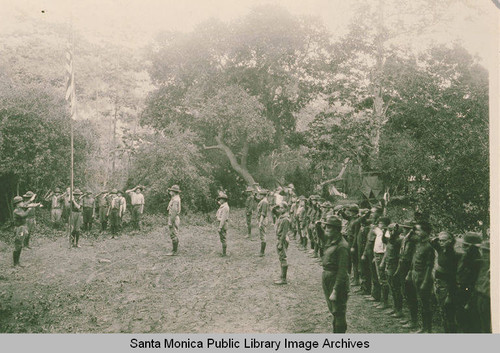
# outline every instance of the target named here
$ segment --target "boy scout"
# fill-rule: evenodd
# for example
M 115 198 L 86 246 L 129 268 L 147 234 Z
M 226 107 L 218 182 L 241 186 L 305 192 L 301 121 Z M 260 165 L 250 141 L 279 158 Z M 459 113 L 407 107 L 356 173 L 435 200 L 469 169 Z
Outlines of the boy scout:
M 109 205 L 107 213 L 107 217 L 109 217 L 112 236 L 112 239 L 114 239 L 116 234 L 118 233 L 121 214 L 120 213 L 122 208 L 121 205 L 121 197 L 117 196 L 118 190 L 113 188 L 109 195 L 108 203 Z
M 126 191 L 126 193 L 130 195 L 131 204 L 132 208 L 132 217 L 131 222 L 134 230 L 140 230 L 140 225 L 141 217 L 143 213 L 144 209 L 144 196 L 142 193 L 142 186 L 137 186 L 134 188 Z
M 411 276 L 413 285 L 416 290 L 418 301 L 420 304 L 422 323 L 419 333 L 431 333 L 432 329 L 432 308 L 431 304 L 432 286 L 432 270 L 434 266 L 435 255 L 434 251 L 429 242 L 429 237 L 431 230 L 430 224 L 424 221 L 417 224 L 415 232 L 417 237 L 417 240 L 411 266 Z M 417 302 L 413 302 L 409 304 L 417 307 Z
M 90 190 L 86 189 L 83 196 L 82 200 L 83 214 L 83 230 L 86 231 L 91 231 L 93 220 L 95 208 L 95 200 L 90 191 Z
M 456 286 L 456 270 L 459 257 L 454 248 L 456 239 L 447 232 L 443 231 L 435 238 L 430 241 L 431 245 L 437 253 L 437 267 L 434 276 L 434 291 L 440 310 L 444 331 L 447 333 L 456 333 L 455 313 L 457 284 Z
M 177 255 L 178 251 L 178 246 L 179 242 L 178 235 L 180 223 L 181 202 L 180 195 L 179 195 L 181 191 L 178 185 L 174 185 L 167 190 L 170 192 L 171 198 L 167 208 L 168 216 L 168 232 L 172 241 L 172 251 L 166 255 L 169 256 L 173 256 Z
M 54 193 L 51 198 L 50 200 L 51 204 L 51 221 L 54 228 L 58 227 L 61 221 L 63 204 L 64 202 L 61 192 L 60 188 L 55 188 Z
M 26 219 L 27 231 L 23 241 L 23 247 L 27 249 L 31 249 L 29 245 L 29 241 L 31 236 L 34 233 L 36 225 L 36 220 L 35 207 L 29 207 L 27 210 L 28 214 Z M 33 201 L 36 196 L 32 191 L 27 191 L 23 196 L 23 201 L 25 205 L 27 205 L 32 201 Z
M 266 227 L 268 223 L 268 215 L 269 203 L 266 196 L 268 191 L 263 189 L 259 193 L 259 202 L 257 208 L 257 213 L 259 230 L 259 234 L 261 243 L 261 247 L 259 256 L 262 257 L 264 256 L 266 247 Z
M 247 234 L 246 238 L 250 238 L 251 236 L 251 229 L 252 215 L 255 209 L 255 198 L 254 191 L 252 187 L 248 186 L 245 191 L 246 196 L 245 203 L 246 218 L 247 230 Z
M 226 253 L 227 249 L 227 244 L 226 240 L 228 224 L 229 213 L 228 198 L 224 192 L 220 192 L 217 201 L 220 206 L 216 214 L 217 221 L 219 221 L 218 232 L 222 246 L 222 252 L 221 256 L 224 257 L 228 255 Z
M 71 209 L 70 218 L 70 225 L 71 243 L 72 247 L 76 247 L 79 248 L 78 241 L 79 241 L 80 229 L 82 225 L 82 219 L 81 212 L 83 203 L 82 202 L 81 197 L 83 194 L 78 188 L 73 193 L 73 201 Z
M 330 215 L 325 222 L 321 222 L 324 226 L 324 228 L 316 226 L 319 239 L 321 239 L 325 245 L 325 250 L 322 262 L 323 269 L 322 278 L 322 285 L 329 311 L 333 316 L 333 320 L 332 324 L 334 333 L 345 333 L 347 329 L 346 312 L 349 288 L 348 266 L 349 258 L 349 246 L 347 242 L 341 234 L 342 222 L 336 215 Z
M 456 315 L 459 332 L 468 333 L 478 332 L 477 327 L 474 327 L 472 297 L 480 270 L 480 263 L 481 255 L 479 249 L 482 239 L 481 233 L 469 232 L 464 235 L 462 243 L 463 254 L 458 261 L 456 278 L 458 287 L 457 296 L 457 310 Z
M 28 210 L 23 203 L 23 199 L 20 195 L 13 198 L 13 205 L 14 209 L 13 213 L 14 229 L 14 241 L 13 262 L 13 266 L 21 266 L 19 262 L 22 249 L 24 241 L 24 237 L 27 236 L 28 230 L 26 223 L 26 220 L 28 216 Z
M 108 191 L 104 191 L 97 195 L 97 204 L 99 208 L 99 220 L 101 224 L 101 231 L 105 231 L 107 227 L 108 219 L 108 215 L 107 215 L 109 207 L 108 196 L 109 194 L 106 192 Z
M 288 241 L 287 235 L 290 229 L 290 219 L 287 212 L 288 204 L 283 200 L 280 205 L 277 206 L 277 213 L 279 216 L 276 226 L 277 244 L 277 251 L 281 267 L 281 274 L 280 279 L 274 282 L 274 284 L 279 285 L 283 285 L 287 284 L 287 279 L 286 281 L 288 267 L 286 251 L 288 247 L 289 242 Z

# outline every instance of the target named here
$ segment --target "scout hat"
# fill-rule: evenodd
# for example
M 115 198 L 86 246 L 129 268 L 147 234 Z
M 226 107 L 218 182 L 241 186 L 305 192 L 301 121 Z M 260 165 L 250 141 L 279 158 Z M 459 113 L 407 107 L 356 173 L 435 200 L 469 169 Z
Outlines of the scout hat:
M 27 193 L 22 196 L 25 198 L 30 198 L 35 194 L 31 191 L 27 191 L 29 192 L 25 192 Z
M 357 214 L 359 213 L 359 209 L 358 205 L 354 204 L 349 207 L 349 211 L 354 213 Z
M 181 191 L 178 185 L 173 185 L 172 187 L 167 190 L 172 191 L 179 193 L 181 192 Z
M 112 189 L 110 192 L 110 194 L 117 194 L 118 190 L 117 192 L 117 189 Z
M 341 219 L 334 215 L 331 215 L 327 217 L 326 221 L 322 221 L 320 222 L 326 226 L 342 228 L 342 223 Z
M 343 205 L 336 205 L 333 210 L 336 212 L 341 210 L 342 208 L 343 210 Z
M 219 194 L 217 198 L 217 200 L 219 199 L 223 199 L 228 200 L 228 196 L 223 192 L 219 192 Z
M 480 233 L 474 232 L 467 232 L 464 237 L 463 239 L 463 243 L 466 244 L 470 245 L 474 245 L 478 246 L 482 241 L 482 236 Z
M 245 191 L 246 192 L 252 192 L 255 190 L 250 186 L 248 186 Z
M 56 187 L 54 190 L 55 193 L 60 193 L 61 192 L 60 188 Z
M 328 208 L 332 208 L 333 206 L 333 204 L 329 201 L 325 201 L 321 206 L 321 207 Z
M 13 204 L 16 205 L 24 200 L 23 199 L 21 196 L 15 196 L 13 199 Z
M 75 195 L 82 195 L 83 194 L 80 190 L 80 189 L 77 188 L 73 193 Z
M 263 195 L 267 195 L 268 191 L 265 189 L 261 189 L 259 192 L 259 194 Z

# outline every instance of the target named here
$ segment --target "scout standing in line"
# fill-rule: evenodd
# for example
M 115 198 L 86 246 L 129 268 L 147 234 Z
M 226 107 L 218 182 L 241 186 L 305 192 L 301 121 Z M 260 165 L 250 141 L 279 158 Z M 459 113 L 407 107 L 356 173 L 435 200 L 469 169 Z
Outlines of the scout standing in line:
M 86 231 L 91 231 L 93 220 L 95 209 L 95 200 L 91 192 L 87 189 L 86 189 L 83 196 L 82 200 L 83 214 L 83 230 Z
M 61 221 L 63 204 L 64 202 L 61 192 L 60 188 L 55 188 L 54 193 L 51 198 L 51 220 L 53 227 L 53 228 L 57 228 L 59 225 Z
M 123 223 L 123 218 L 126 212 L 127 206 L 126 197 L 125 199 L 123 191 L 119 190 L 118 193 L 118 195 L 120 206 L 119 218 L 118 227 L 121 231 Z
M 259 191 L 259 198 L 260 200 L 257 207 L 257 214 L 258 220 L 259 234 L 261 242 L 261 247 L 259 256 L 262 257 L 264 256 L 266 247 L 266 227 L 268 223 L 268 214 L 269 204 L 266 196 L 268 192 L 264 189 Z
M 279 285 L 283 285 L 287 284 L 287 271 L 288 267 L 286 251 L 288 247 L 289 242 L 288 241 L 287 235 L 290 229 L 290 219 L 287 212 L 288 208 L 288 204 L 283 200 L 280 205 L 278 205 L 276 210 L 279 215 L 276 226 L 277 244 L 277 251 L 281 267 L 281 274 L 280 279 L 274 282 L 274 284 Z
M 454 248 L 455 240 L 448 232 L 444 231 L 439 233 L 438 237 L 434 238 L 429 242 L 437 254 L 437 267 L 434 276 L 434 291 L 440 310 L 443 326 L 445 333 L 456 333 L 457 330 L 455 321 L 456 299 L 456 292 L 457 288 L 456 281 L 456 270 L 459 257 Z
M 70 221 L 70 227 L 71 241 L 72 247 L 76 247 L 79 248 L 78 241 L 79 241 L 80 229 L 82 225 L 82 220 L 81 213 L 83 202 L 82 204 L 81 196 L 84 194 L 77 188 L 73 193 L 73 203 L 71 208 Z
M 107 214 L 108 218 L 109 216 L 112 239 L 114 239 L 116 234 L 118 233 L 120 217 L 121 207 L 120 203 L 121 199 L 117 194 L 117 189 L 113 189 L 110 193 L 109 198 L 109 206 Z
M 471 333 L 478 332 L 477 327 L 474 327 L 472 295 L 475 290 L 475 286 L 480 270 L 480 263 L 481 255 L 478 247 L 479 247 L 482 241 L 482 237 L 480 233 L 471 232 L 467 232 L 464 237 L 462 243 L 463 254 L 458 261 L 456 278 L 458 287 L 457 296 L 457 309 L 456 316 L 458 327 L 460 333 Z
M 346 315 L 346 311 L 349 288 L 348 263 L 349 261 L 349 246 L 347 242 L 341 234 L 342 222 L 337 216 L 332 215 L 327 218 L 326 222 L 321 222 L 325 228 L 316 226 L 318 233 L 318 237 L 322 240 L 325 245 L 325 252 L 322 261 L 323 270 L 322 277 L 322 286 L 329 310 L 333 316 L 333 320 L 332 324 L 334 333 L 345 333 L 347 329 Z
M 217 201 L 220 206 L 216 214 L 216 217 L 219 222 L 218 231 L 220 239 L 222 246 L 222 252 L 221 256 L 224 257 L 226 256 L 227 245 L 226 240 L 229 213 L 228 198 L 224 192 L 220 192 Z
M 433 282 L 432 277 L 432 272 L 434 265 L 435 255 L 434 251 L 429 242 L 429 236 L 432 228 L 428 222 L 420 222 L 416 227 L 417 241 L 412 261 L 411 275 L 414 288 L 416 289 L 417 299 L 420 304 L 422 323 L 419 333 L 431 333 L 432 329 L 432 305 L 431 301 L 432 297 L 432 286 Z M 410 304 L 417 308 L 418 303 L 415 301 Z
M 26 219 L 27 231 L 26 235 L 24 237 L 23 243 L 23 247 L 27 249 L 32 249 L 29 245 L 29 241 L 32 234 L 34 233 L 36 225 L 36 220 L 35 207 L 31 207 L 27 209 L 28 214 Z M 28 191 L 23 196 L 23 202 L 26 206 L 27 205 L 32 201 L 33 201 L 36 196 L 32 191 Z
M 132 217 L 131 224 L 132 222 L 133 229 L 140 230 L 140 223 L 144 208 L 144 197 L 142 193 L 142 187 L 137 185 L 134 189 L 128 190 L 125 192 L 130 195 L 131 202 L 132 208 Z
M 399 276 L 395 276 L 399 261 L 399 256 L 401 249 L 402 241 L 402 237 L 400 237 L 401 231 L 398 224 L 392 224 L 389 226 L 390 236 L 387 245 L 385 255 L 383 261 L 385 264 L 385 272 L 391 295 L 393 299 L 393 304 L 394 310 L 390 315 L 395 318 L 402 318 L 403 316 L 402 308 L 403 302 L 403 295 L 401 281 Z
M 107 227 L 108 217 L 107 215 L 109 207 L 108 199 L 108 195 L 107 191 L 104 191 L 97 195 L 97 202 L 99 209 L 99 220 L 101 224 L 101 232 L 106 230 Z
M 28 210 L 23 204 L 23 198 L 20 196 L 15 196 L 13 200 L 14 212 L 13 210 L 14 232 L 15 230 L 14 237 L 13 266 L 20 266 L 19 260 L 24 241 L 24 237 L 27 236 L 28 230 L 26 223 L 26 220 L 28 216 Z
M 245 189 L 246 197 L 245 203 L 246 217 L 247 229 L 248 235 L 244 238 L 250 238 L 251 236 L 251 229 L 252 215 L 255 208 L 255 198 L 254 191 L 252 187 L 248 186 L 246 190 Z
M 178 235 L 180 223 L 180 219 L 179 215 L 181 211 L 181 200 L 179 195 L 181 191 L 178 185 L 174 185 L 167 190 L 170 192 L 171 198 L 167 208 L 168 216 L 168 230 L 170 237 L 172 241 L 172 251 L 166 255 L 169 256 L 173 256 L 177 255 L 179 242 Z

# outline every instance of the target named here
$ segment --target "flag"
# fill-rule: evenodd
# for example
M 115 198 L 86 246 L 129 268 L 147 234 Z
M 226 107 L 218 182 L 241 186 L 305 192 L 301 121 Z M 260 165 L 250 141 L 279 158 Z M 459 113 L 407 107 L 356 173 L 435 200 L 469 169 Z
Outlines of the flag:
M 71 119 L 75 119 L 76 115 L 76 102 L 75 87 L 74 80 L 73 57 L 73 52 L 69 46 L 66 53 L 66 72 L 67 78 L 65 99 L 70 102 L 71 106 Z

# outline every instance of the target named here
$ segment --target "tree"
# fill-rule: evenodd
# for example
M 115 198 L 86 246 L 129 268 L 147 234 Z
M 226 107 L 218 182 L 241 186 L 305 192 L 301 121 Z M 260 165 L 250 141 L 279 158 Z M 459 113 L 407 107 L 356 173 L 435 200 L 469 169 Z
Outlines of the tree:
M 197 136 L 190 131 L 182 130 L 177 125 L 171 125 L 164 134 L 160 132 L 142 136 L 143 141 L 133 157 L 130 177 L 128 183 L 130 187 L 141 184 L 146 186 L 146 195 L 148 207 L 154 210 L 166 209 L 168 194 L 168 188 L 175 184 L 179 185 L 182 191 L 183 205 L 192 210 L 206 210 L 210 204 L 210 187 L 212 183 L 211 172 L 211 166 L 204 159 L 197 145 Z
M 488 110 L 488 76 L 486 70 L 480 66 L 466 50 L 458 46 L 451 48 L 443 46 L 433 48 L 415 59 L 406 61 L 406 66 L 398 71 L 403 73 L 397 87 L 399 94 L 389 115 L 389 120 L 382 136 L 379 164 L 385 180 L 392 185 L 399 185 L 400 189 L 406 189 L 409 196 L 417 201 L 418 205 L 434 216 L 434 221 L 441 226 L 452 230 L 477 228 L 479 220 L 485 224 L 489 224 L 489 158 L 488 139 L 489 133 Z
M 202 24 L 194 32 L 186 34 L 164 33 L 157 37 L 150 54 L 152 63 L 150 74 L 158 89 L 150 95 L 141 120 L 143 124 L 162 130 L 174 121 L 186 128 L 190 128 L 204 138 L 203 142 L 208 148 L 223 151 L 236 171 L 250 184 L 254 180 L 248 168 L 248 161 L 256 163 L 260 154 L 284 144 L 286 139 L 295 129 L 295 114 L 323 86 L 328 74 L 322 74 L 327 57 L 325 48 L 329 43 L 329 37 L 322 26 L 313 21 L 295 18 L 279 7 L 258 7 L 242 20 L 227 24 L 213 21 Z

